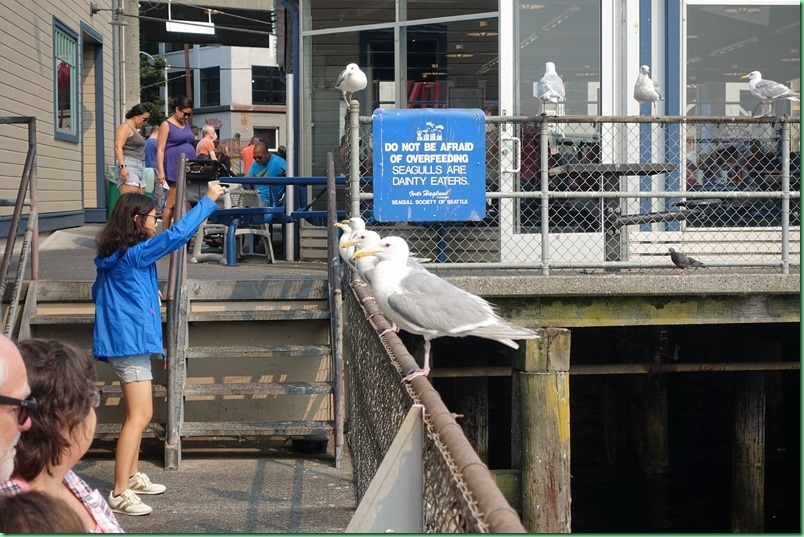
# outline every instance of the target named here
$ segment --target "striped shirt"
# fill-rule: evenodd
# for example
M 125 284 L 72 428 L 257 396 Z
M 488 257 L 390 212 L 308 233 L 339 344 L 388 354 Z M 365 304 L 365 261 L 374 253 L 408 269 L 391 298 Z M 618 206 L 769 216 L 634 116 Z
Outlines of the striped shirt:
M 96 522 L 96 527 L 87 529 L 93 533 L 124 533 L 106 501 L 97 489 L 93 489 L 77 475 L 73 471 L 69 471 L 64 478 L 63 483 L 85 507 Z M 0 494 L 9 495 L 20 494 L 31 490 L 30 485 L 23 481 L 11 479 L 0 483 Z

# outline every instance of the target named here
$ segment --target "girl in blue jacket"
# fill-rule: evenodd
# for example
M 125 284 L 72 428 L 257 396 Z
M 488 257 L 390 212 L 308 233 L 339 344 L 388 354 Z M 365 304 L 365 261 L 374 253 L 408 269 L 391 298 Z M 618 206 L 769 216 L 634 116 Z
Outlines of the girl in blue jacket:
M 224 191 L 218 183 L 209 186 L 206 196 L 174 226 L 157 236 L 156 207 L 152 198 L 136 193 L 126 193 L 119 198 L 106 226 L 97 237 L 97 256 L 94 261 L 98 273 L 92 291 L 95 313 L 93 353 L 97 359 L 108 362 L 120 379 L 123 397 L 126 402 L 126 413 L 115 452 L 115 484 L 107 499 L 114 512 L 132 515 L 147 515 L 153 510 L 141 501 L 138 494 L 161 494 L 167 487 L 150 482 L 148 476 L 138 471 L 138 457 L 143 431 L 150 422 L 153 414 L 151 354 L 164 355 L 156 262 L 162 257 L 184 246 L 216 208 L 216 200 Z

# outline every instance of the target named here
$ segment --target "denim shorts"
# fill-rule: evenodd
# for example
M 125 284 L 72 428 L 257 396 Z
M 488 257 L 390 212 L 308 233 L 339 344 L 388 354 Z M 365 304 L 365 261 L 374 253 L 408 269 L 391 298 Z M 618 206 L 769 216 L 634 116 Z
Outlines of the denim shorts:
M 151 380 L 153 379 L 151 368 L 151 354 L 141 354 L 123 357 L 109 358 L 108 362 L 123 383 Z
M 128 176 L 125 184 L 131 186 L 143 188 L 146 186 L 143 178 L 144 168 L 144 162 L 132 157 L 124 156 L 124 162 L 128 171 Z M 122 181 L 118 167 L 115 173 L 115 180 L 118 187 L 122 185 Z

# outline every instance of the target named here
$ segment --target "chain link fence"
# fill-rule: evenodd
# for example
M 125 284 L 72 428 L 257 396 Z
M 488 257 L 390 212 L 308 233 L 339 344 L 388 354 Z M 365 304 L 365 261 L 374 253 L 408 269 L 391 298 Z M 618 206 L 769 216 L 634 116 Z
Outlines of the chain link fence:
M 347 173 L 350 216 L 357 210 L 380 235 L 401 235 L 407 239 L 416 255 L 450 267 L 483 265 L 501 268 L 549 271 L 565 269 L 672 269 L 668 252 L 671 247 L 702 260 L 707 266 L 730 270 L 741 267 L 784 273 L 800 265 L 800 126 L 798 118 L 694 117 L 537 117 L 486 117 L 486 213 L 480 221 L 431 223 L 377 222 L 373 219 L 372 117 L 359 117 L 346 136 L 358 136 L 357 153 L 348 154 L 347 171 L 353 158 L 358 160 L 359 178 Z
M 379 314 L 363 287 L 357 286 L 354 292 L 344 292 L 344 325 L 350 328 L 343 333 L 350 387 L 349 406 L 350 425 L 347 437 L 351 450 L 358 500 L 361 501 L 412 405 L 423 404 L 425 429 L 423 454 L 424 478 L 424 531 L 430 533 L 501 533 L 524 532 L 521 522 L 492 480 L 487 468 L 482 463 L 426 378 L 420 377 L 410 384 L 402 382 L 400 373 L 417 366 L 395 333 L 378 338 L 378 329 L 389 325 L 380 314 L 366 321 L 367 310 Z

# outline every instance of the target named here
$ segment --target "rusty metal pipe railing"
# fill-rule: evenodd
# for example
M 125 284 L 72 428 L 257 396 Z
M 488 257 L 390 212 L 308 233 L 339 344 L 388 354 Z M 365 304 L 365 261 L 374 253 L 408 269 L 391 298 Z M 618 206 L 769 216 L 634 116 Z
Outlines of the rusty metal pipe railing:
M 406 387 L 414 399 L 425 407 L 425 419 L 431 426 L 455 464 L 459 477 L 465 482 L 467 491 L 489 531 L 493 533 L 526 533 L 517 513 L 509 504 L 495 483 L 487 467 L 478 456 L 452 415 L 427 377 L 422 376 L 414 378 Z M 420 368 L 398 336 L 393 331 L 389 331 L 382 337 L 386 346 L 398 363 L 398 368 L 403 375 Z M 380 332 L 392 328 L 362 284 L 352 284 L 354 293 L 363 306 L 373 327 Z

